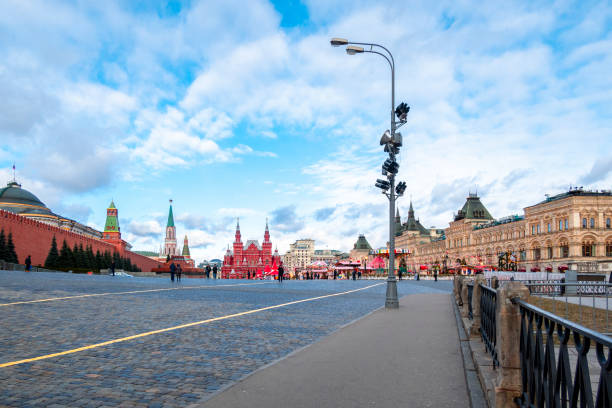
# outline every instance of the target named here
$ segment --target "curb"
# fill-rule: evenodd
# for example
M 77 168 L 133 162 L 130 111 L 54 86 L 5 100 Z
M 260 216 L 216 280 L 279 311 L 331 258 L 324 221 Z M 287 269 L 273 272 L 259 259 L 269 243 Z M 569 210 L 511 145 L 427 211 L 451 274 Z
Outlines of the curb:
M 460 344 L 460 347 L 463 359 L 464 371 L 467 388 L 467 390 L 471 408 L 487 408 L 488 404 L 481 384 L 473 357 L 469 338 L 466 333 L 462 322 L 460 313 L 454 299 L 454 294 L 451 294 L 450 301 L 454 311 Z

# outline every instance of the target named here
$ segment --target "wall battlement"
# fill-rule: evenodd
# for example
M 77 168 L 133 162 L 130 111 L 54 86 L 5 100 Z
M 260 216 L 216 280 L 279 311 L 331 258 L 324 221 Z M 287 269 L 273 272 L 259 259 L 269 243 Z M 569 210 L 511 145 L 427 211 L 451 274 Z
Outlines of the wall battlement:
M 99 250 L 102 254 L 106 251 L 113 252 L 119 252 L 122 256 L 130 258 L 131 262 L 139 267 L 142 271 L 146 272 L 158 266 L 158 262 L 144 256 L 129 251 L 105 241 L 85 236 L 50 225 L 9 212 L 0 209 L 0 229 L 4 230 L 6 237 L 11 232 L 19 262 L 24 263 L 25 258 L 30 254 L 33 266 L 43 265 L 50 249 L 53 236 L 55 236 L 59 250 L 65 240 L 71 248 L 75 245 L 91 246 L 94 253 Z

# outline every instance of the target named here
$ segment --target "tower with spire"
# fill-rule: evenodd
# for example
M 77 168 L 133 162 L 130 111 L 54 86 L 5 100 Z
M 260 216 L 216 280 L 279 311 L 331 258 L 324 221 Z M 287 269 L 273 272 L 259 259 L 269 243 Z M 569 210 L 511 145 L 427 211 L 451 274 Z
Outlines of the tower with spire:
M 176 229 L 174 223 L 172 203 L 173 199 L 169 200 L 170 204 L 165 236 L 164 247 L 162 257 L 178 255 L 176 236 Z
M 112 201 L 107 209 L 107 214 L 103 236 L 105 240 L 121 240 L 121 236 L 118 218 L 118 211 L 114 203 L 114 200 L 110 200 Z
M 188 242 L 188 238 L 186 234 L 184 238 L 184 243 L 182 251 L 182 256 L 185 257 L 190 257 L 190 252 Z

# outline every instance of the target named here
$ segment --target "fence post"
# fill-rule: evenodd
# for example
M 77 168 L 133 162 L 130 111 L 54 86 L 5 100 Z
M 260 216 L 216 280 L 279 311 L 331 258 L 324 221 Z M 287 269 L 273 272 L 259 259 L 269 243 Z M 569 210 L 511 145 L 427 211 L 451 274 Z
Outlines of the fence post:
M 496 319 L 496 327 L 497 351 L 499 366 L 495 390 L 495 407 L 517 407 L 513 399 L 521 395 L 522 389 L 520 361 L 520 341 L 521 319 L 519 306 L 512 303 L 512 298 L 519 298 L 525 301 L 529 296 L 529 289 L 520 282 L 510 281 L 497 290 Z
M 473 316 L 470 328 L 470 337 L 480 337 L 481 317 L 481 307 L 480 309 L 482 289 L 480 285 L 486 285 L 486 278 L 482 275 L 477 275 L 474 281 L 473 291 L 472 296 L 472 314 Z
M 469 315 L 468 284 L 470 282 L 469 280 L 464 278 L 462 281 L 461 292 L 461 302 L 462 300 L 461 317 L 466 319 Z
M 463 281 L 463 276 L 457 276 L 457 274 L 454 278 L 454 290 L 455 300 L 458 305 L 462 305 L 461 300 L 461 293 Z

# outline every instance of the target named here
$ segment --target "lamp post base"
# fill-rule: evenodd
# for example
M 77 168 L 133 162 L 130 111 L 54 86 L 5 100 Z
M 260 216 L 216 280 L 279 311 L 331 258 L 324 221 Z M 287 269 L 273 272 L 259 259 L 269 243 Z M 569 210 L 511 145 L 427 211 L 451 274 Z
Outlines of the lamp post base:
M 387 280 L 386 298 L 385 307 L 387 309 L 399 309 L 399 304 L 397 290 L 397 282 L 395 277 L 389 277 Z

